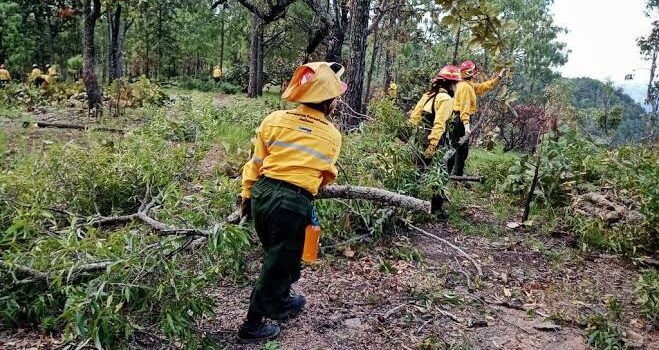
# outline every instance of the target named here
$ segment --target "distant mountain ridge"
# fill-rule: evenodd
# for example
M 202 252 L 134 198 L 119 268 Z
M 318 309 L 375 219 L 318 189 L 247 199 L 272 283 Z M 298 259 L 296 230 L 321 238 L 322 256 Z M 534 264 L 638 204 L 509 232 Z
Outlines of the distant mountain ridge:
M 622 87 L 615 87 L 610 102 L 611 107 L 618 105 L 622 107 L 623 111 L 622 121 L 612 138 L 613 143 L 620 144 L 638 141 L 642 138 L 645 132 L 646 118 L 646 109 L 639 103 L 624 91 Z M 573 83 L 574 88 L 572 102 L 575 107 L 584 110 L 603 107 L 606 97 L 606 84 L 600 80 L 584 77 L 580 78 L 563 78 Z M 595 136 L 602 136 L 600 131 L 593 125 L 586 125 L 584 131 Z

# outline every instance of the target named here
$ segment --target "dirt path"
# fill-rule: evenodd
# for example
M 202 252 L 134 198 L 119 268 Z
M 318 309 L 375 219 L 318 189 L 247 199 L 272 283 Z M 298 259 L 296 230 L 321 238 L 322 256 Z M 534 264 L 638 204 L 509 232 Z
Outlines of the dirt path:
M 282 324 L 280 349 L 527 349 L 568 350 L 587 349 L 585 332 L 579 323 L 595 314 L 606 314 L 605 301 L 615 297 L 622 304 L 621 324 L 626 324 L 627 337 L 641 349 L 656 349 L 659 334 L 647 332 L 645 322 L 637 318 L 638 313 L 631 292 L 638 273 L 624 261 L 610 256 L 580 256 L 571 248 L 563 246 L 564 240 L 551 238 L 543 242 L 555 252 L 565 250 L 562 257 L 531 251 L 522 243 L 529 238 L 527 233 L 513 233 L 497 240 L 478 237 L 469 237 L 448 226 L 438 224 L 426 228 L 463 247 L 481 261 L 484 275 L 479 281 L 474 278 L 475 272 L 466 260 L 456 259 L 455 253 L 440 243 L 421 236 L 399 237 L 359 252 L 353 258 L 326 256 L 320 264 L 306 268 L 295 289 L 308 297 L 308 308 L 299 318 Z M 234 333 L 244 316 L 250 288 L 238 286 L 224 286 L 211 291 L 218 301 L 217 317 L 203 322 L 202 327 L 229 349 L 261 349 L 257 346 L 237 345 Z M 411 252 L 420 252 L 424 259 L 420 263 L 403 258 Z M 249 266 L 253 279 L 259 269 L 256 255 Z M 471 275 L 471 282 L 467 282 L 467 274 Z

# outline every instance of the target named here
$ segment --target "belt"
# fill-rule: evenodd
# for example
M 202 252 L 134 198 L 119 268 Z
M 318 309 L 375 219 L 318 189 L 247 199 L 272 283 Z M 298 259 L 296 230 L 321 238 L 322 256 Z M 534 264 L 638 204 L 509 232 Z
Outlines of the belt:
M 262 181 L 281 187 L 289 189 L 294 191 L 306 197 L 311 201 L 313 201 L 314 197 L 309 191 L 298 186 L 285 181 L 280 180 L 267 177 L 264 177 Z

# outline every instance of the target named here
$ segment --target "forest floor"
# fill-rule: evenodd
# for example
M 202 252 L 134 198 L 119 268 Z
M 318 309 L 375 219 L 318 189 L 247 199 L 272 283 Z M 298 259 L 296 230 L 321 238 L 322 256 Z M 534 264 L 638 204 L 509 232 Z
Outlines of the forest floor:
M 640 314 L 633 291 L 639 270 L 627 259 L 602 253 L 585 253 L 575 246 L 576 239 L 568 232 L 541 233 L 533 227 L 508 228 L 505 223 L 516 216 L 500 219 L 486 206 L 452 207 L 452 215 L 458 215 L 469 225 L 494 228 L 494 234 L 472 230 L 467 232 L 453 223 L 429 223 L 421 228 L 458 245 L 481 264 L 483 276 L 479 278 L 472 264 L 443 243 L 411 232 L 401 232 L 378 241 L 356 243 L 326 252 L 317 264 L 306 266 L 294 290 L 307 296 L 307 308 L 298 318 L 282 323 L 282 334 L 276 343 L 270 343 L 268 349 L 529 349 L 566 350 L 587 349 L 587 321 L 596 315 L 615 320 L 622 326 L 627 344 L 638 349 L 659 350 L 659 335 Z M 248 282 L 218 281 L 217 287 L 206 292 L 217 300 L 215 317 L 199 321 L 198 328 L 227 349 L 261 349 L 264 345 L 238 345 L 235 333 L 245 314 L 251 289 L 260 267 L 260 253 L 257 245 L 248 257 Z M 55 140 L 64 141 L 78 140 L 79 130 L 23 128 L 21 118 L 0 117 L 0 125 L 10 143 L 27 142 L 34 148 L 46 147 Z M 63 342 L 58 335 L 43 334 L 37 330 L 0 330 L 0 349 L 55 349 Z M 22 117 L 87 124 L 88 120 L 72 112 L 48 109 L 29 112 Z M 477 189 L 453 185 L 452 191 L 463 191 L 477 203 L 484 194 Z M 226 96 L 217 96 L 216 103 L 220 108 L 231 102 Z

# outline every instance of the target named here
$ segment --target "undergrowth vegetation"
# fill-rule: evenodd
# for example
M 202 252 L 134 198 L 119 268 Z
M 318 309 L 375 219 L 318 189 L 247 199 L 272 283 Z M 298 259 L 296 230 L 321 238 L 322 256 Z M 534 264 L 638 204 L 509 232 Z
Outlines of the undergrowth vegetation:
M 89 131 L 80 142 L 54 143 L 42 151 L 7 143 L 8 136 L 0 132 L 0 261 L 0 326 L 34 325 L 46 330 L 64 331 L 69 339 L 105 347 L 126 347 L 135 333 L 160 334 L 193 350 L 212 344 L 198 328 L 196 322 L 212 313 L 214 302 L 204 291 L 220 279 L 243 280 L 246 255 L 255 242 L 250 228 L 224 224 L 224 218 L 233 211 L 240 184 L 239 177 L 243 162 L 249 158 L 253 133 L 262 118 L 277 107 L 279 102 L 269 96 L 257 101 L 236 97 L 230 107 L 219 108 L 207 94 L 176 95 L 174 105 L 161 108 L 159 100 L 145 99 L 128 113 L 144 123 L 119 138 Z M 585 247 L 629 253 L 654 250 L 659 206 L 656 180 L 659 176 L 656 152 L 631 148 L 608 150 L 568 131 L 556 140 L 545 140 L 540 184 L 534 198 L 534 220 L 550 225 L 552 229 L 568 229 L 579 234 Z M 374 120 L 345 135 L 339 165 L 339 183 L 379 187 L 425 199 L 444 190 L 451 200 L 449 221 L 470 234 L 504 234 L 502 226 L 518 212 L 535 166 L 534 157 L 505 152 L 500 146 L 491 151 L 473 150 L 468 172 L 487 176 L 487 181 L 470 191 L 449 182 L 439 155 L 423 176 L 415 165 L 421 151 L 413 142 L 404 143 L 395 136 L 406 118 L 390 99 L 372 100 L 368 110 Z M 318 201 L 325 247 L 358 235 L 378 236 L 399 228 L 402 221 L 422 218 L 398 209 L 356 200 Z M 575 214 L 574 197 L 604 189 L 611 190 L 642 215 L 636 225 L 604 221 Z M 204 228 L 209 244 L 197 245 L 197 237 L 175 232 L 157 232 L 135 221 L 121 222 L 104 229 L 94 223 L 98 218 L 130 215 L 144 209 L 155 197 L 159 202 L 147 215 L 173 227 Z M 648 317 L 656 317 L 656 275 L 647 274 L 639 281 L 637 292 Z M 465 207 L 477 204 L 492 210 L 496 223 L 473 225 L 461 217 Z M 422 258 L 416 251 L 400 248 L 393 254 L 397 258 L 416 261 Z

